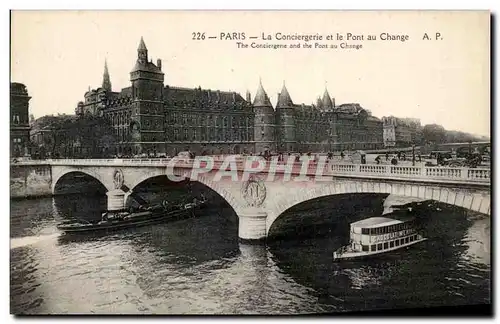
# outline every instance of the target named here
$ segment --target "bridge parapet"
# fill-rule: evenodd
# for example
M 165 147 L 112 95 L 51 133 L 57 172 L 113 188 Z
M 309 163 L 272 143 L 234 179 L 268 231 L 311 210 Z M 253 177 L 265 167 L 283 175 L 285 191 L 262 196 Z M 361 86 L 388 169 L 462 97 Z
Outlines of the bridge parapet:
M 379 165 L 340 164 L 331 164 L 331 175 L 353 175 L 351 176 L 365 175 L 376 176 L 390 178 L 390 177 L 405 178 L 417 180 L 448 180 L 481 183 L 490 183 L 491 174 L 490 169 L 476 168 L 478 169 L 464 168 L 434 167 Z
M 489 185 L 491 180 L 491 170 L 484 168 L 462 168 L 390 165 L 364 164 L 340 164 L 308 161 L 307 165 L 302 161 L 290 163 L 260 160 L 255 156 L 253 161 L 243 158 L 234 158 L 230 160 L 222 160 L 211 157 L 202 157 L 195 159 L 170 158 L 166 159 L 59 159 L 40 161 L 29 161 L 16 163 L 16 165 L 32 165 L 41 164 L 57 166 L 91 166 L 150 167 L 156 167 L 190 169 L 198 169 L 199 173 L 203 173 L 220 170 L 267 174 L 288 174 L 292 176 L 323 177 L 342 177 L 407 180 L 412 181 L 434 181 L 456 183 Z M 211 159 L 213 163 L 206 163 Z

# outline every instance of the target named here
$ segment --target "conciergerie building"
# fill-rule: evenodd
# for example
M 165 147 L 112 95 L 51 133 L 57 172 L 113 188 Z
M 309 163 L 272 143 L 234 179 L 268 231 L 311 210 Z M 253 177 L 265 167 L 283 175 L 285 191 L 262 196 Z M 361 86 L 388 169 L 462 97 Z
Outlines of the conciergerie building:
M 85 93 L 83 102 L 79 102 L 75 111 L 77 115 L 89 114 L 106 118 L 111 121 L 117 141 L 115 153 L 129 155 L 148 153 L 175 155 L 179 152 L 189 150 L 197 154 L 251 154 L 285 152 L 329 152 L 341 150 L 374 149 L 383 147 L 383 122 L 356 103 L 336 104 L 325 88 L 322 98 L 319 96 L 315 104 L 307 105 L 294 103 L 284 83 L 275 106 L 271 103 L 261 81 L 252 102 L 251 94 L 247 91 L 245 98 L 235 92 L 196 88 L 177 87 L 165 84 L 165 76 L 160 58 L 155 65 L 148 57 L 148 50 L 142 37 L 137 52 L 137 59 L 130 73 L 131 85 L 118 92 L 113 92 L 108 69 L 105 63 L 102 86 Z

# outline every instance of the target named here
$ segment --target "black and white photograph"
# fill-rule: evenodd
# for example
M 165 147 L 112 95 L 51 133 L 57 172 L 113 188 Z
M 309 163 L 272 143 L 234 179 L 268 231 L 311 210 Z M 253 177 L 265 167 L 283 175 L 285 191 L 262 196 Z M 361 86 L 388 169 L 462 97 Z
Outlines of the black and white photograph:
M 10 315 L 325 315 L 402 314 L 423 315 L 427 312 L 492 315 L 491 225 L 492 207 L 490 37 L 492 18 L 490 11 L 367 11 L 161 10 L 139 11 L 97 10 L 10 10 L 10 216 Z

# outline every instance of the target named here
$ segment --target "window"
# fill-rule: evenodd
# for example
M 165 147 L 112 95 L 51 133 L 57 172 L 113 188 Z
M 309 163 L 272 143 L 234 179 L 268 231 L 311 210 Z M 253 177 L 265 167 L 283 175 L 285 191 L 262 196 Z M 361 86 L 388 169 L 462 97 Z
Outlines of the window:
M 382 250 L 382 243 L 378 243 L 380 244 L 377 244 L 377 250 Z
M 376 245 L 371 245 L 371 251 L 376 251 Z
M 413 242 L 415 237 L 413 236 L 410 237 L 410 242 Z
M 400 246 L 400 240 L 399 239 L 395 241 L 395 246 Z
M 406 237 L 405 239 L 405 243 L 409 243 L 409 237 Z
M 362 245 L 362 251 L 369 251 L 369 246 L 367 245 Z
M 362 228 L 362 234 L 367 235 L 369 234 L 369 229 L 367 228 Z
M 396 242 L 392 241 L 390 243 L 390 248 L 393 248 L 395 243 Z
M 385 242 L 384 245 L 384 249 L 388 249 L 388 242 Z

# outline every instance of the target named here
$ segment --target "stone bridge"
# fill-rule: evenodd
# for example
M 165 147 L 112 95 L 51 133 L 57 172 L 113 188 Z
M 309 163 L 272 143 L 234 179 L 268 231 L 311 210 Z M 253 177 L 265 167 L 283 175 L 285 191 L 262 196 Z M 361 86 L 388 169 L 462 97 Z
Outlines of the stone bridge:
M 175 181 L 185 177 L 203 184 L 213 190 L 226 200 L 239 217 L 239 238 L 249 240 L 258 240 L 266 237 L 273 223 L 283 212 L 300 203 L 317 198 L 333 195 L 363 193 L 380 193 L 417 198 L 423 200 L 433 200 L 490 215 L 490 170 L 478 168 L 473 169 L 461 168 L 344 164 L 301 162 L 283 164 L 275 161 L 228 159 L 220 162 L 201 157 L 194 160 L 162 159 L 127 160 L 114 159 L 100 160 L 55 160 L 42 162 L 51 165 L 51 189 L 53 194 L 59 180 L 73 172 L 85 173 L 101 182 L 108 191 L 108 209 L 113 210 L 123 209 L 127 196 L 142 182 L 156 176 L 167 176 Z

